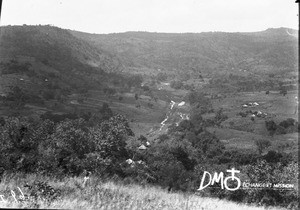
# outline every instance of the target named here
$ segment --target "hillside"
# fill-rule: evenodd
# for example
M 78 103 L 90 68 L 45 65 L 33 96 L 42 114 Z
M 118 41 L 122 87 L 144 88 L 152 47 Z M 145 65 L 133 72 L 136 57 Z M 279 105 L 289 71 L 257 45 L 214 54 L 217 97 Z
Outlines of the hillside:
M 135 184 L 126 184 L 112 182 L 102 181 L 93 176 L 88 185 L 83 187 L 81 178 L 66 178 L 59 180 L 43 176 L 29 175 L 21 178 L 18 174 L 13 177 L 5 177 L 0 183 L 0 192 L 3 196 L 4 202 L 0 202 L 0 208 L 19 208 L 76 209 L 131 209 L 156 210 L 154 209 L 179 210 L 185 209 L 194 210 L 216 210 L 220 209 L 243 210 L 261 210 L 266 209 L 262 206 L 241 204 L 215 198 L 201 197 L 191 193 L 168 193 L 166 190 L 159 187 L 147 186 L 142 186 Z M 18 196 L 20 192 L 17 187 L 20 187 L 25 196 L 31 192 L 23 186 L 26 183 L 39 182 L 47 182 L 56 191 L 61 191 L 60 196 L 56 199 L 48 199 L 52 196 L 41 196 L 36 200 L 28 200 L 20 203 L 12 202 L 13 197 L 8 197 L 8 190 L 13 190 Z M 275 207 L 269 207 L 268 210 L 279 210 L 285 208 Z M 51 201 L 47 202 L 46 198 Z
M 2 59 L 24 57 L 32 58 L 46 64 L 48 64 L 58 68 L 64 68 L 64 71 L 67 71 L 74 67 L 79 62 L 97 67 L 101 66 L 104 71 L 113 71 L 120 67 L 119 61 L 112 55 L 98 48 L 96 48 L 82 40 L 75 37 L 66 30 L 50 26 L 6 26 L 0 28 L 0 48 L 1 46 L 0 55 L 1 60 Z
M 16 115 L 27 116 L 39 116 L 46 113 L 65 114 L 71 113 L 75 116 L 94 112 L 102 107 L 103 103 L 110 101 L 113 94 L 119 103 L 113 106 L 113 112 L 119 110 L 125 114 L 132 112 L 132 107 L 126 108 L 128 104 L 119 102 L 117 94 L 121 91 L 128 92 L 133 86 L 139 86 L 142 81 L 140 77 L 133 77 L 130 75 L 121 73 L 123 68 L 118 58 L 111 53 L 95 47 L 83 40 L 75 37 L 66 30 L 50 26 L 6 26 L 0 28 L 0 114 L 4 116 Z
M 121 67 L 119 60 L 111 54 L 100 49 L 95 48 L 86 42 L 75 37 L 66 30 L 50 26 L 28 26 L 6 26 L 0 28 L 0 56 L 1 66 L 0 70 L 2 82 L 0 92 L 7 93 L 7 86 L 19 85 L 20 81 L 24 81 L 23 88 L 34 90 L 41 89 L 46 86 L 50 86 L 54 89 L 64 89 L 72 92 L 75 89 L 84 89 L 99 86 L 99 82 L 105 79 L 105 75 L 111 72 L 120 71 Z
M 74 31 L 69 31 L 75 36 L 89 42 L 97 47 L 105 49 L 115 53 L 122 61 L 129 71 L 133 71 L 139 69 L 146 69 L 152 73 L 158 73 L 160 69 L 164 71 L 177 72 L 199 72 L 207 74 L 224 74 L 228 73 L 239 74 L 245 70 L 260 75 L 264 76 L 271 73 L 280 74 L 285 74 L 296 71 L 298 62 L 297 57 L 298 42 L 296 30 L 284 28 L 277 29 L 267 29 L 266 31 L 249 33 L 235 33 L 215 32 L 175 34 L 161 33 L 135 32 L 118 33 L 103 35 L 105 34 L 91 34 Z
M 163 120 L 166 102 L 161 100 L 154 105 L 149 102 L 150 97 L 150 93 L 145 92 L 141 89 L 141 85 L 143 78 L 122 73 L 123 65 L 118 58 L 108 51 L 97 48 L 83 40 L 75 37 L 67 30 L 49 26 L 6 26 L 0 28 L 0 114 L 4 116 L 18 115 L 25 116 L 35 116 L 39 117 L 45 113 L 64 114 L 71 114 L 75 116 L 91 115 L 101 109 L 103 103 L 108 103 L 114 113 L 122 113 L 131 120 L 144 121 L 148 123 L 158 123 Z M 134 99 L 135 92 L 141 96 L 139 100 Z

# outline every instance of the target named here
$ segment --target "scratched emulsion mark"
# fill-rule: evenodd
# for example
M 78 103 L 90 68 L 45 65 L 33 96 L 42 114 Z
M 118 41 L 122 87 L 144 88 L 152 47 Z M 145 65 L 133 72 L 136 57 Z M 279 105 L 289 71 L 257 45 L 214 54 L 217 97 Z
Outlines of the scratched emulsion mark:
M 3 202 L 7 203 L 8 201 L 9 203 L 9 198 L 14 198 L 12 199 L 16 202 L 19 202 L 20 200 L 24 200 L 25 198 L 24 194 L 20 188 L 18 187 L 17 186 L 18 192 L 17 194 L 14 190 L 12 190 L 10 191 L 10 195 L 4 196 L 6 195 L 0 195 L 0 203 Z

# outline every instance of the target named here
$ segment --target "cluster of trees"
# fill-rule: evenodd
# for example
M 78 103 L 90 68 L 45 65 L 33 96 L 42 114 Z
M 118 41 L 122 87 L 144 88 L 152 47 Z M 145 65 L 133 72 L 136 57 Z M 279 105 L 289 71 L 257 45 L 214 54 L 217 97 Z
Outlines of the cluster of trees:
M 0 98 L 3 102 L 3 104 L 17 110 L 23 108 L 25 104 L 29 102 L 43 104 L 43 102 L 42 98 L 29 92 L 22 90 L 20 87 L 16 86 L 12 86 L 10 91 L 7 95 Z
M 24 75 L 24 74 L 28 76 L 36 76 L 36 72 L 31 68 L 31 64 L 29 62 L 21 63 L 17 62 L 17 61 L 12 59 L 8 62 L 2 62 L 0 63 L 1 69 L 1 73 L 4 74 L 20 74 Z
M 265 124 L 268 131 L 271 136 L 275 134 L 284 134 L 288 133 L 299 132 L 300 129 L 299 124 L 295 119 L 289 118 L 287 119 L 282 121 L 278 124 L 272 120 L 269 121 L 265 121 Z
M 212 104 L 209 98 L 205 96 L 205 94 L 201 92 L 195 91 L 191 91 L 187 96 L 187 100 L 188 100 L 192 107 L 191 115 L 192 114 L 196 114 L 194 115 L 201 114 L 199 115 L 211 112 L 213 112 Z
M 93 172 L 118 173 L 119 169 L 119 164 L 125 161 L 128 156 L 125 142 L 127 137 L 134 135 L 129 127 L 126 118 L 120 115 L 116 115 L 107 120 L 101 122 L 94 126 L 90 126 L 84 119 L 75 119 L 73 120 L 67 119 L 58 123 L 49 120 L 33 121 L 26 118 L 7 118 L 0 128 L 1 132 L 0 142 L 1 144 L 1 157 L 0 159 L 2 170 L 9 171 L 38 172 L 57 174 L 62 175 L 62 174 L 77 175 L 86 169 Z

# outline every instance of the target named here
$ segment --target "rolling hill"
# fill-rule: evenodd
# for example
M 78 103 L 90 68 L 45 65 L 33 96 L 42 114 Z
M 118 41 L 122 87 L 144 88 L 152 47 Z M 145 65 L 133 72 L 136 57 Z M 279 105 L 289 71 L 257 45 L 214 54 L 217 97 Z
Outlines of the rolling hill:
M 93 88 L 96 89 L 105 86 L 104 82 L 109 82 L 114 72 L 118 72 L 123 68 L 120 62 L 113 54 L 95 47 L 84 41 L 75 37 L 66 30 L 51 26 L 6 26 L 0 28 L 0 58 L 1 64 L 0 68 L 1 78 L 1 84 L 0 93 L 4 94 L 7 93 L 7 88 L 13 86 L 20 86 L 37 96 L 37 90 L 50 90 L 54 92 L 58 90 L 71 93 L 75 90 L 89 89 Z
M 11 111 L 24 110 L 24 106 L 33 110 L 33 113 L 43 113 L 47 111 L 52 111 L 62 113 L 66 113 L 73 112 L 77 102 L 74 101 L 86 98 L 89 90 L 94 90 L 99 91 L 97 95 L 103 98 L 104 102 L 108 100 L 108 96 L 102 91 L 110 92 L 116 92 L 117 89 L 123 89 L 127 83 L 134 84 L 128 81 L 135 78 L 120 74 L 123 68 L 119 59 L 110 52 L 95 47 L 83 40 L 75 37 L 67 30 L 51 26 L 24 26 L 10 26 L 0 27 L 0 96 L 5 97 L 10 94 L 8 97 L 3 99 L 3 104 L 9 105 L 9 109 L 0 110 L 0 114 L 6 115 L 10 115 Z M 85 110 L 96 109 L 103 104 L 95 104 L 83 106 Z M 32 113 L 28 110 L 18 114 L 25 115 Z
M 228 73 L 239 74 L 245 70 L 252 73 L 260 75 L 264 75 L 272 73 L 286 75 L 290 72 L 295 72 L 298 64 L 297 55 L 297 49 L 298 42 L 296 30 L 285 28 L 276 28 L 259 32 L 245 33 L 235 33 L 215 32 L 174 34 L 168 33 L 128 32 L 124 33 L 104 34 L 91 34 L 74 31 L 70 31 L 73 35 L 87 41 L 100 49 L 105 49 L 117 55 L 130 72 L 139 69 L 145 74 L 145 69 L 154 73 L 158 73 L 158 69 L 171 72 L 201 72 L 205 74 L 224 74 Z
M 33 58 L 39 61 L 53 66 L 59 68 L 71 68 L 79 62 L 97 67 L 101 66 L 102 69 L 106 71 L 113 71 L 120 67 L 120 62 L 111 54 L 93 46 L 80 39 L 76 38 L 66 30 L 50 26 L 8 26 L 0 28 L 0 46 L 1 47 L 0 54 L 0 58 L 15 58 L 19 56 Z

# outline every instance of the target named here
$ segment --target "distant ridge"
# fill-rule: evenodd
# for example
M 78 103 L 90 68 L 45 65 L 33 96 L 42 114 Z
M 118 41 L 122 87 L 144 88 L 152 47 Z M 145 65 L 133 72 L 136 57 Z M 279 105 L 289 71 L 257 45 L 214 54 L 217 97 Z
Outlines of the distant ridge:
M 174 73 L 190 71 L 214 75 L 221 74 L 236 73 L 240 70 L 246 70 L 254 75 L 267 75 L 271 73 L 282 74 L 296 71 L 298 67 L 298 38 L 298 30 L 287 28 L 270 28 L 266 30 L 257 32 L 239 32 L 233 33 L 223 32 L 177 33 L 133 32 L 106 34 L 93 34 L 63 29 L 49 25 L 43 26 L 4 26 L 0 27 L 0 58 L 22 56 L 33 58 L 40 62 L 43 62 L 59 69 L 75 69 L 79 64 L 98 67 L 107 72 L 115 72 L 132 71 L 132 69 L 146 68 L 148 72 L 155 72 L 159 69 Z
M 55 66 L 63 65 L 66 63 L 79 62 L 83 64 L 87 64 L 95 67 L 99 66 L 106 71 L 116 71 L 120 66 L 119 61 L 111 54 L 93 46 L 81 39 L 79 39 L 72 35 L 68 30 L 49 25 L 43 26 L 31 26 L 26 25 L 22 26 L 4 26 L 0 27 L 0 57 L 8 57 L 23 56 L 32 57 L 42 62 L 50 63 Z
M 86 41 L 95 46 L 113 53 L 121 60 L 125 67 L 130 68 L 136 68 L 145 67 L 151 69 L 166 69 L 169 71 L 199 71 L 209 73 L 224 73 L 229 72 L 233 69 L 245 69 L 263 75 L 271 73 L 284 73 L 297 70 L 298 62 L 297 52 L 298 40 L 294 38 L 298 35 L 298 30 L 283 27 L 281 28 L 270 28 L 266 30 L 257 32 L 238 32 L 234 33 L 224 32 L 181 33 L 130 32 L 107 34 L 92 34 L 74 31 L 70 31 L 73 35 Z

